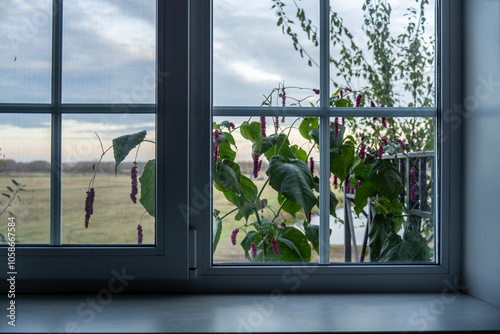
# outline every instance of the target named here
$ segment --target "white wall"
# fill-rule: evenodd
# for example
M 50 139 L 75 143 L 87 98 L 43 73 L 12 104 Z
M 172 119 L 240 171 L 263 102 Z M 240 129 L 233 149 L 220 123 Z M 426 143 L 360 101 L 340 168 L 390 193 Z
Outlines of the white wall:
M 463 257 L 462 269 L 463 282 L 467 287 L 466 292 L 487 302 L 500 306 L 500 136 L 500 0 L 464 0 L 463 18 L 464 22 L 464 119 L 464 184 Z

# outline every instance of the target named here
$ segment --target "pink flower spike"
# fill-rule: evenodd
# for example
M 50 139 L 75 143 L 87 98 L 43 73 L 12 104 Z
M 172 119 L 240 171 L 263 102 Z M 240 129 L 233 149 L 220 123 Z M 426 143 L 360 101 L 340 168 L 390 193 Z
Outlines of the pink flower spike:
M 346 89 L 348 92 L 352 92 L 352 90 L 351 89 L 347 87 Z
M 378 151 L 378 158 L 381 159 L 382 159 L 383 151 L 383 147 L 384 146 L 380 145 Z
M 317 95 L 321 94 L 320 93 L 320 90 L 318 89 L 313 89 L 313 92 Z
M 282 106 L 285 107 L 286 105 L 286 95 L 285 88 L 282 88 L 282 94 L 281 92 L 280 96 L 282 99 Z
M 340 90 L 340 97 L 342 100 L 343 96 L 343 92 L 344 91 Z
M 265 204 L 264 200 L 261 200 L 260 205 L 263 210 L 265 208 Z
M 310 156 L 309 165 L 310 171 L 312 176 L 314 176 L 314 159 L 311 157 Z
M 370 102 L 371 106 L 372 107 L 376 107 L 375 103 L 372 101 Z
M 335 117 L 334 124 L 334 137 L 336 138 L 338 137 L 339 129 L 338 117 Z
M 138 232 L 138 235 L 137 244 L 141 245 L 143 242 L 143 230 L 141 225 L 139 224 L 137 228 Z
M 266 118 L 264 117 L 260 117 L 261 129 L 261 135 L 264 137 L 266 137 Z
M 219 129 L 216 129 L 214 132 L 214 142 L 217 143 L 219 139 L 220 135 L 220 133 Z
M 387 147 L 388 143 L 388 142 L 386 138 L 384 137 L 383 137 L 379 140 L 385 144 L 383 145 L 386 145 Z
M 411 200 L 415 203 L 419 202 L 418 201 L 418 198 L 416 193 L 417 189 L 417 182 L 416 171 L 415 167 L 412 167 L 410 173 L 410 194 Z
M 272 237 L 271 236 L 272 248 L 273 246 L 273 251 L 275 255 L 279 255 L 278 245 L 277 244 L 276 240 Z
M 259 155 L 257 154 L 255 154 L 253 158 L 253 174 L 254 178 L 258 178 L 258 173 L 260 169 L 259 168 Z
M 252 257 L 252 258 L 256 258 L 257 254 L 257 249 L 255 243 L 251 243 Z
M 90 218 L 93 213 L 93 207 L 95 195 L 95 191 L 94 188 L 90 188 L 86 193 L 85 208 L 85 228 L 88 228 Z
M 385 107 L 385 104 L 381 104 L 381 107 Z
M 137 199 L 136 196 L 138 193 L 138 189 L 137 184 L 138 186 L 137 175 L 137 162 L 134 161 L 133 163 L 133 167 L 131 169 L 131 190 L 130 197 L 133 203 L 135 204 L 137 203 Z
M 386 117 L 382 117 L 381 119 L 382 121 L 382 125 L 385 127 L 383 128 L 387 128 Z
M 235 126 L 233 122 L 230 122 L 229 124 L 232 130 L 236 129 L 235 128 Z
M 237 228 L 233 230 L 231 234 L 231 241 L 233 246 L 236 245 L 236 239 L 238 232 L 239 234 L 239 229 Z
M 360 152 L 359 150 L 358 156 L 360 159 L 364 159 L 365 157 L 365 153 L 366 145 L 362 144 L 364 145 L 361 145 Z
M 281 227 L 286 228 L 286 224 L 287 223 L 283 222 L 279 225 L 281 225 Z
M 362 96 L 361 92 L 357 97 L 356 100 L 356 107 L 360 107 Z
M 400 145 L 403 151 L 407 150 L 406 149 L 406 146 L 404 142 L 400 139 L 396 139 L 397 141 Z
M 283 116 L 281 120 L 281 123 L 284 123 L 285 121 L 285 117 Z
M 275 133 L 277 134 L 279 130 L 279 117 L 277 116 L 276 115 L 274 123 L 275 127 Z
M 366 138 L 364 133 L 362 133 L 361 137 L 361 141 L 364 141 L 365 139 Z
M 378 118 L 379 117 L 373 117 L 373 121 L 376 121 Z

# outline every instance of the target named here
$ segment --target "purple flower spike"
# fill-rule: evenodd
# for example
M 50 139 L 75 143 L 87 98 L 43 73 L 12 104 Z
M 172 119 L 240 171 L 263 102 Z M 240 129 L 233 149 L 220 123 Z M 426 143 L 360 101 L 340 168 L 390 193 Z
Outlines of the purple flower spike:
M 338 137 L 339 129 L 338 117 L 335 117 L 334 124 L 334 135 L 336 139 Z
M 286 95 L 285 88 L 282 88 L 282 93 L 278 95 L 282 98 L 282 106 L 285 107 L 286 105 Z
M 236 239 L 238 232 L 239 234 L 239 229 L 237 228 L 233 230 L 231 234 L 231 241 L 233 246 L 236 245 Z
M 387 147 L 388 143 L 388 142 L 386 138 L 384 137 L 383 137 L 379 140 L 385 144 L 383 145 L 386 145 Z
M 309 162 L 309 166 L 310 170 L 312 176 L 314 176 L 314 160 L 311 156 Z
M 95 191 L 94 188 L 90 188 L 86 193 L 87 194 L 85 202 L 85 228 L 88 228 L 90 218 L 93 213 L 93 207 L 95 195 Z
M 133 167 L 131 169 L 131 190 L 130 197 L 133 203 L 135 204 L 137 203 L 137 199 L 136 196 L 138 193 L 138 189 L 137 184 L 138 186 L 137 175 L 137 162 L 134 161 L 133 163 Z
M 361 137 L 361 141 L 364 141 L 365 139 L 366 138 L 364 133 L 362 133 Z
M 281 123 L 284 123 L 285 121 L 285 117 L 283 116 L 281 120 Z
M 364 159 L 365 157 L 365 153 L 366 145 L 362 144 L 364 145 L 361 145 L 360 152 L 359 150 L 358 156 L 360 159 Z
M 257 249 L 255 244 L 253 243 L 251 243 L 252 257 L 252 258 L 256 258 L 257 254 Z
M 258 173 L 260 169 L 259 166 L 259 155 L 257 154 L 255 154 L 253 158 L 253 174 L 254 178 L 258 178 Z
M 360 107 L 362 96 L 361 92 L 357 97 L 356 100 L 356 107 Z
M 400 139 L 396 139 L 397 141 L 400 145 L 403 151 L 407 150 L 406 149 L 406 146 L 404 142 Z
M 411 169 L 410 176 L 410 194 L 411 200 L 415 203 L 419 202 L 418 201 L 418 198 L 416 193 L 417 189 L 417 183 L 416 170 L 413 166 Z
M 275 133 L 278 133 L 279 129 L 279 117 L 277 116 L 276 115 L 274 123 L 275 127 Z
M 381 145 L 379 145 L 378 154 L 378 158 L 381 159 L 382 159 L 383 151 L 383 146 Z
M 373 121 L 376 121 L 378 118 L 379 117 L 373 117 Z
M 382 125 L 385 127 L 383 128 L 387 128 L 386 117 L 382 117 L 381 120 L 382 118 Z
M 265 208 L 265 204 L 264 200 L 261 200 L 260 205 L 263 210 Z
M 261 133 L 263 137 L 266 137 L 266 118 L 264 117 L 260 117 L 261 129 Z
M 381 104 L 381 107 L 385 107 L 385 104 Z
M 271 236 L 272 248 L 273 246 L 273 251 L 275 255 L 279 255 L 278 245 L 277 244 L 276 240 L 272 237 Z
M 230 122 L 229 124 L 232 130 L 236 129 L 235 128 L 235 126 L 233 122 Z
M 320 90 L 318 89 L 313 89 L 313 92 L 317 95 L 321 94 L 320 93 Z
M 286 228 L 286 224 L 287 223 L 283 222 L 279 225 L 281 225 L 281 227 Z
M 343 96 L 343 92 L 344 91 L 340 90 L 340 97 L 342 100 Z
M 347 87 L 346 89 L 348 92 L 352 92 L 352 90 L 351 89 Z
M 370 103 L 371 107 L 376 107 L 375 103 L 373 102 L 375 101 L 371 101 Z
M 141 245 L 143 242 L 143 230 L 141 225 L 139 224 L 137 228 L 138 232 L 138 235 L 137 244 Z

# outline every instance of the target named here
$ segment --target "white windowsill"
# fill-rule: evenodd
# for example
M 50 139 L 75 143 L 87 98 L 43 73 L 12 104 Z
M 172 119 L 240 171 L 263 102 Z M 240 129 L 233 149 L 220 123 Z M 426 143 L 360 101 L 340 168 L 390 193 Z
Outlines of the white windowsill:
M 296 294 L 274 295 L 268 294 L 220 295 L 112 295 L 108 303 L 106 291 L 93 295 L 16 295 L 16 327 L 7 325 L 7 319 L 4 315 L 0 325 L 0 332 L 89 332 L 166 333 L 177 332 L 186 333 L 207 332 L 212 333 L 247 332 L 299 333 L 336 332 L 410 332 L 433 331 L 500 331 L 500 309 L 467 295 L 431 293 L 397 294 L 378 293 L 348 294 Z

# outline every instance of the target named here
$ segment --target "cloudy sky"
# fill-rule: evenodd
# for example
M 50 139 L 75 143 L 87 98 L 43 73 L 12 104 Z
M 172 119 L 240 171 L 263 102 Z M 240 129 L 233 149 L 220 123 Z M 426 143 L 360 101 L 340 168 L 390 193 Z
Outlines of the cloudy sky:
M 64 0 L 63 51 L 63 103 L 154 103 L 155 24 L 155 0 Z M 213 84 L 214 105 L 232 105 L 259 106 L 263 99 L 263 94 L 267 94 L 282 81 L 287 86 L 319 88 L 319 69 L 311 66 L 293 48 L 290 38 L 284 35 L 276 25 L 277 17 L 270 0 L 214 0 Z M 0 103 L 50 103 L 51 43 L 51 0 L 0 0 Z M 113 137 L 146 129 L 150 138 L 154 139 L 154 118 L 150 116 L 130 115 L 126 117 L 65 115 L 63 119 L 63 160 L 70 161 L 95 159 L 100 149 L 94 133 L 98 132 L 107 146 Z M 0 114 L 0 153 L 11 159 L 27 161 L 32 160 L 50 160 L 50 116 Z M 362 0 L 341 1 L 331 0 L 332 9 L 338 12 L 353 34 L 358 45 L 365 45 L 366 41 L 361 29 L 363 25 Z M 286 10 L 293 20 L 298 4 L 314 24 L 318 24 L 319 0 L 286 0 Z M 395 36 L 399 33 L 407 20 L 403 15 L 407 7 L 415 5 L 415 0 L 390 0 L 393 9 L 392 24 Z M 299 34 L 300 41 L 315 62 L 319 62 L 319 49 L 311 44 L 303 35 Z M 305 97 L 312 91 L 289 90 L 296 97 Z M 433 32 L 433 19 L 429 16 L 427 30 Z

